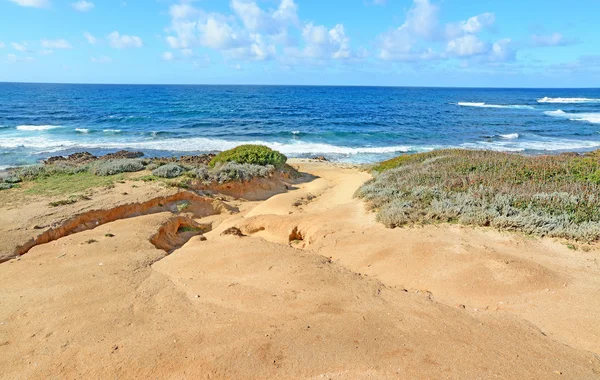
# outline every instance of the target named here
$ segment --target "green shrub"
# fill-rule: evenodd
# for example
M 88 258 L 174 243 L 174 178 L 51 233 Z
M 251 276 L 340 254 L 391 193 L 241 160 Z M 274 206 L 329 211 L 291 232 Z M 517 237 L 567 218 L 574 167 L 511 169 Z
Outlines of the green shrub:
M 181 176 L 187 170 L 179 165 L 172 163 L 168 164 L 164 165 L 157 168 L 152 171 L 152 174 L 157 177 L 164 178 L 175 178 Z
M 261 166 L 262 165 L 244 164 L 239 164 L 234 162 L 230 162 L 214 167 L 216 168 L 200 167 L 195 172 L 197 180 L 198 179 L 205 183 L 211 183 L 216 182 L 221 184 L 233 181 L 247 182 L 255 178 L 269 178 L 275 171 L 275 167 L 271 165 Z
M 9 183 L 0 183 L 0 190 L 7 190 L 13 188 L 13 184 Z
M 375 178 L 361 187 L 356 193 L 378 212 L 377 219 L 389 227 L 395 227 L 413 223 L 457 222 L 467 225 L 486 226 L 544 236 L 560 237 L 591 242 L 600 239 L 600 161 L 594 157 L 572 156 L 529 156 L 487 151 L 443 150 L 404 156 L 387 161 L 375 167 Z
M 113 160 L 99 161 L 93 164 L 89 169 L 91 173 L 100 176 L 109 176 L 127 172 L 135 172 L 139 171 L 144 170 L 144 166 L 142 161 L 138 159 L 119 159 Z
M 286 156 L 265 146 L 259 145 L 242 145 L 233 149 L 222 152 L 218 154 L 210 161 L 209 166 L 214 167 L 219 163 L 234 162 L 241 164 L 249 164 L 266 166 L 267 165 L 271 165 L 277 168 L 283 167 L 287 160 Z

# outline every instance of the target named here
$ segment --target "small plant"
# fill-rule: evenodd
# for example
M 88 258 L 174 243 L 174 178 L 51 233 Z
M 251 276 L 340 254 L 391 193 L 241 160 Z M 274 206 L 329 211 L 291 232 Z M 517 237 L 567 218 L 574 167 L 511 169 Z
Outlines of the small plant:
M 91 240 L 88 240 L 84 243 L 89 244 L 97 243 L 98 241 L 94 239 L 89 239 Z
M 186 169 L 178 165 L 173 163 L 168 164 L 164 165 L 157 168 L 152 171 L 152 174 L 157 177 L 164 178 L 175 178 L 180 176 L 187 171 Z
M 239 164 L 249 164 L 266 166 L 267 165 L 271 165 L 277 168 L 282 168 L 285 164 L 287 160 L 286 156 L 265 146 L 259 145 L 242 145 L 235 148 L 219 153 L 210 161 L 209 166 L 214 167 L 220 163 L 235 162 Z
M 108 233 L 104 235 L 105 237 L 110 238 L 115 237 L 115 235 L 111 233 Z
M 122 173 L 131 172 L 135 172 L 139 171 L 144 170 L 144 166 L 142 161 L 138 159 L 119 159 L 115 160 L 99 161 L 91 165 L 90 172 L 98 176 L 110 176 Z
M 184 201 L 176 205 L 177 211 L 180 213 L 190 207 L 190 205 L 191 205 L 189 201 Z
M 202 233 L 203 231 L 201 228 L 189 226 L 182 226 L 178 229 L 178 233 L 187 233 L 191 232 L 196 233 Z

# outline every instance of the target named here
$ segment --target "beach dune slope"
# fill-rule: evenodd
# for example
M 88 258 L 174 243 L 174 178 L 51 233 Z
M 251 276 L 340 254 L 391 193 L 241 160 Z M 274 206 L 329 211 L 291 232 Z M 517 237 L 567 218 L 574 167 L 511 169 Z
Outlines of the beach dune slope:
M 295 163 L 299 169 L 314 176 L 296 183 L 290 191 L 261 202 L 235 202 L 241 213 L 214 215 L 194 220 L 199 225 L 212 225 L 212 231 L 193 238 L 170 254 L 150 242 L 173 220 L 173 213 L 163 212 L 111 222 L 37 246 L 19 259 L 0 264 L 0 378 L 143 378 L 256 379 L 539 378 L 597 379 L 600 374 L 597 319 L 598 315 L 598 265 L 591 262 L 594 252 L 573 252 L 553 241 L 451 226 L 389 230 L 374 222 L 374 218 L 352 194 L 370 176 L 357 170 L 322 163 Z M 237 234 L 221 234 L 234 226 Z

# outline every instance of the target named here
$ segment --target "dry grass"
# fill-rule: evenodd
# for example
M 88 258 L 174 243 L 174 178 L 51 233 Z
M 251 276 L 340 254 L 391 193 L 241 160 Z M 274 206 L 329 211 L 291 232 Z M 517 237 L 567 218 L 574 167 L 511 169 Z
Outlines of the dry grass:
M 537 235 L 559 237 L 590 242 L 600 239 L 600 161 L 595 153 L 585 157 L 568 155 L 554 156 L 529 156 L 487 151 L 441 150 L 420 154 L 402 156 L 385 162 L 373 167 L 377 177 L 358 190 L 357 196 L 364 198 L 378 213 L 378 219 L 389 227 L 394 227 L 412 223 L 455 222 L 471 225 L 488 226 L 509 230 L 515 230 Z

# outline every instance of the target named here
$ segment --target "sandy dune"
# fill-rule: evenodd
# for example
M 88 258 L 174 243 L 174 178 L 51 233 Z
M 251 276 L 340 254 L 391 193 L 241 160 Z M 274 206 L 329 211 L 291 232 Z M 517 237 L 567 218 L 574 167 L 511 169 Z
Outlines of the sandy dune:
M 224 213 L 196 219 L 198 225 L 212 224 L 212 231 L 192 239 L 169 255 L 149 241 L 174 218 L 170 211 L 115 221 L 35 247 L 19 259 L 0 264 L 0 378 L 51 378 L 364 379 L 431 378 L 600 379 L 600 268 L 597 251 L 572 251 L 559 242 L 485 230 L 448 226 L 389 230 L 378 224 L 352 194 L 370 175 L 355 169 L 319 163 L 295 162 L 299 169 L 315 177 L 297 182 L 290 191 L 261 202 L 228 202 L 240 213 Z M 247 237 L 220 234 L 229 227 L 238 227 Z

